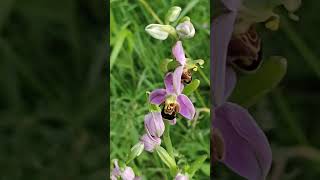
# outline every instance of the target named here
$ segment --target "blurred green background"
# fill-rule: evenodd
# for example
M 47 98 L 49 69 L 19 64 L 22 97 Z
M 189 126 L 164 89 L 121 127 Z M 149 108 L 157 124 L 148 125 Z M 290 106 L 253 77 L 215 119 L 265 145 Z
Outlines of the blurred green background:
M 106 168 L 108 163 L 107 144 L 108 126 L 106 108 L 107 100 L 106 85 L 107 33 L 106 2 L 98 0 L 89 1 L 83 0 L 57 0 L 53 1 L 45 0 L 0 0 L 0 180 L 30 179 L 34 180 L 55 179 L 105 179 L 107 174 Z
M 288 19 L 285 9 L 281 7 L 275 10 L 281 14 L 281 23 L 279 31 L 273 32 L 268 30 L 264 30 L 260 33 L 263 39 L 263 53 L 265 57 L 273 55 L 279 55 L 287 58 L 287 73 L 280 85 L 262 99 L 255 105 L 249 109 L 259 124 L 265 131 L 273 150 L 273 165 L 270 173 L 267 179 L 276 180 L 294 180 L 301 179 L 314 180 L 320 178 L 320 130 L 319 132 L 320 122 L 319 114 L 320 106 L 320 41 L 318 40 L 320 29 L 320 20 L 317 14 L 320 7 L 320 2 L 316 1 L 302 1 L 302 5 L 296 14 L 300 16 L 300 20 L 296 22 Z M 215 169 L 217 179 L 227 180 L 244 179 L 239 177 L 222 165 L 220 163 Z
M 163 41 L 156 40 L 146 33 L 144 29 L 148 24 L 157 23 L 144 4 L 148 4 L 159 17 L 163 20 L 165 15 L 169 8 L 175 5 L 179 6 L 183 9 L 182 13 L 189 16 L 196 29 L 196 34 L 194 38 L 187 40 L 183 42 L 184 47 L 193 59 L 201 58 L 205 60 L 204 69 L 202 69 L 204 76 L 202 77 L 199 73 L 195 73 L 194 78 L 199 78 L 201 81 L 200 91 L 191 95 L 191 99 L 194 101 L 197 108 L 209 108 L 209 76 L 210 54 L 210 39 L 209 35 L 210 19 L 210 11 L 209 1 L 203 0 L 195 0 L 189 1 L 177 0 L 141 1 L 119 0 L 111 0 L 110 18 L 111 36 L 110 42 L 112 48 L 110 56 L 111 78 L 110 85 L 111 95 L 110 100 L 111 104 L 110 109 L 110 136 L 111 159 L 117 159 L 124 161 L 131 147 L 139 141 L 139 137 L 145 133 L 143 126 L 144 115 L 148 114 L 146 91 L 151 91 L 155 89 L 164 87 L 163 80 L 164 75 L 159 68 L 160 63 L 166 58 L 171 58 L 171 48 L 175 42 L 170 39 Z M 205 154 L 209 155 L 209 150 L 210 120 L 208 112 L 201 112 L 198 120 L 194 126 L 185 119 L 178 119 L 177 125 L 171 127 L 170 130 L 174 148 L 176 148 L 180 160 L 179 165 L 192 162 L 201 155 Z M 169 171 L 165 166 L 157 157 L 152 155 L 152 153 L 145 152 L 129 165 L 145 179 L 164 180 L 164 173 Z M 208 158 L 205 164 L 200 171 L 197 172 L 194 179 L 209 179 L 210 169 L 209 160 Z

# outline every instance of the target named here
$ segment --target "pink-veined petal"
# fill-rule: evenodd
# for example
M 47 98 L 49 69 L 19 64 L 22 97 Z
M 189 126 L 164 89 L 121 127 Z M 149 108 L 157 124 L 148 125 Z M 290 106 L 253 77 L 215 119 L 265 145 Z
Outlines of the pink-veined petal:
M 176 59 L 181 65 L 185 65 L 186 61 L 184 50 L 182 44 L 182 42 L 181 41 L 177 41 L 175 45 L 174 45 L 172 49 L 172 53 L 173 55 Z
M 177 101 L 179 104 L 180 109 L 179 112 L 181 115 L 190 120 L 192 120 L 194 118 L 195 112 L 195 108 L 193 104 L 189 98 L 185 95 L 184 94 L 180 94 L 177 98 Z
M 152 91 L 149 96 L 149 100 L 151 103 L 159 105 L 164 102 L 167 94 L 166 89 L 157 89 L 153 91 Z
M 167 93 L 168 94 L 176 93 L 175 92 L 173 82 L 173 74 L 174 73 L 170 72 L 166 74 L 164 81 Z
M 213 126 L 218 129 L 219 129 L 223 137 L 225 149 L 224 157 L 223 161 L 227 166 L 240 175 L 248 179 L 253 180 L 260 180 L 265 179 L 269 171 L 271 165 L 272 159 L 272 154 L 270 146 L 266 137 L 263 132 L 258 126 L 252 117 L 247 110 L 238 105 L 231 103 L 226 103 L 221 106 L 215 109 L 215 118 L 213 122 Z
M 178 66 L 180 67 L 177 67 L 173 73 L 173 85 L 174 91 L 176 94 L 177 95 L 181 94 L 181 93 L 183 89 L 183 84 L 181 82 L 181 78 L 183 71 L 183 66 Z

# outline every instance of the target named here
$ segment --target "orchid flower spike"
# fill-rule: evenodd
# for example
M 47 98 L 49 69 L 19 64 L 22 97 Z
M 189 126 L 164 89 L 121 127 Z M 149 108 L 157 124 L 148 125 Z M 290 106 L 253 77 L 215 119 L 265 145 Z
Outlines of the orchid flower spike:
M 192 120 L 195 114 L 195 108 L 193 104 L 189 98 L 186 95 L 182 94 L 183 86 L 181 82 L 181 75 L 183 70 L 183 66 L 179 66 L 172 74 L 172 72 L 168 73 L 167 74 L 164 81 L 166 89 L 157 89 L 151 92 L 149 97 L 149 101 L 154 104 L 159 105 L 163 104 L 163 108 L 161 114 L 164 119 L 170 120 L 172 124 L 175 124 L 176 120 L 176 116 L 178 113 L 190 120 Z

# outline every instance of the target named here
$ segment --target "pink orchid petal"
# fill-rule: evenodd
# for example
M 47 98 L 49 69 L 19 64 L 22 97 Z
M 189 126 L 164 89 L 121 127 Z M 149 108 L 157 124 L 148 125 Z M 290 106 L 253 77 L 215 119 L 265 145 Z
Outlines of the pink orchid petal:
M 242 176 L 248 179 L 253 180 L 260 180 L 265 179 L 269 171 L 271 165 L 272 159 L 272 153 L 267 139 L 262 130 L 258 126 L 252 117 L 247 110 L 238 105 L 231 103 L 226 103 L 221 106 L 215 109 L 216 118 L 213 122 L 214 127 L 220 130 L 224 140 L 225 150 L 225 154 L 223 162 L 230 168 L 237 173 Z
M 173 82 L 173 73 L 171 72 L 169 72 L 165 77 L 164 81 L 167 93 L 167 94 L 171 94 L 175 93 Z
M 211 76 L 213 95 L 213 104 L 219 106 L 225 102 L 225 86 L 226 68 L 227 64 L 226 62 L 228 46 L 229 42 L 231 38 L 236 17 L 237 13 L 235 12 L 229 12 L 231 13 L 223 14 L 213 20 L 211 27 L 211 50 L 212 56 L 211 60 L 212 66 L 211 71 L 212 69 Z M 228 2 L 230 1 L 225 1 Z
M 177 98 L 177 102 L 179 103 L 180 108 L 179 113 L 186 118 L 190 120 L 192 120 L 194 118 L 195 112 L 195 108 L 193 104 L 189 98 L 185 95 L 184 94 L 180 94 Z
M 224 97 L 226 102 L 227 100 L 232 93 L 234 88 L 235 88 L 237 79 L 236 73 L 233 69 L 232 67 L 228 66 L 227 65 L 226 71 L 225 84 Z
M 149 101 L 154 104 L 159 105 L 164 102 L 167 94 L 166 89 L 157 89 L 153 91 L 152 91 L 149 96 Z
M 183 84 L 181 82 L 181 78 L 183 70 L 183 66 L 178 66 L 180 67 L 177 67 L 173 73 L 173 85 L 174 91 L 176 94 L 177 95 L 181 94 L 181 93 L 183 89 Z
M 165 128 L 165 127 L 164 123 L 162 119 L 161 112 L 150 112 L 145 116 L 144 121 L 146 131 L 152 136 L 155 137 L 161 137 L 164 132 Z
M 186 61 L 184 50 L 182 44 L 182 42 L 181 41 L 177 41 L 173 48 L 172 49 L 172 53 L 173 55 L 176 59 L 181 65 L 185 65 Z

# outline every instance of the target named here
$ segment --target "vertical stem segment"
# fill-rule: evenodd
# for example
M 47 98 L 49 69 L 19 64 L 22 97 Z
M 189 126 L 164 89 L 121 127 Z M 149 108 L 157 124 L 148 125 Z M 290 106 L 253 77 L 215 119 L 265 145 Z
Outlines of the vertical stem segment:
M 164 137 L 164 141 L 166 148 L 167 151 L 170 156 L 174 159 L 173 150 L 173 148 L 170 136 L 170 126 L 169 122 L 165 121 L 165 128 Z

